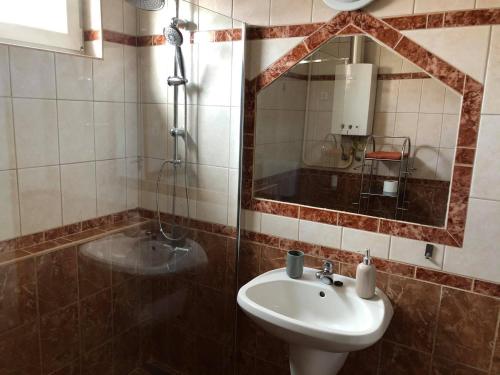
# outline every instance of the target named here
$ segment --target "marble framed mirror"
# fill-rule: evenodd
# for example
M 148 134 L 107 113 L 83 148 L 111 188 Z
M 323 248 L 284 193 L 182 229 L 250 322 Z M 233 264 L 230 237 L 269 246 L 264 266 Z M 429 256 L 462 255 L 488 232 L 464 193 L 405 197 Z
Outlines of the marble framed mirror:
M 409 39 L 381 20 L 362 12 L 342 12 L 327 23 L 320 25 L 291 50 L 247 83 L 246 93 L 243 204 L 246 209 L 322 222 L 456 246 L 462 246 L 483 88 L 481 84 Z M 373 81 L 367 91 L 373 91 L 373 102 L 364 127 L 339 115 L 335 97 L 348 101 L 345 87 L 359 79 L 344 70 L 354 63 L 372 66 Z M 406 163 L 382 160 L 366 170 L 370 151 L 399 153 Z M 384 181 L 395 180 L 399 189 L 395 195 L 385 194 Z M 371 105 L 357 101 L 354 111 L 361 112 Z M 374 184 L 366 187 L 366 175 Z M 402 181 L 400 166 L 405 173 Z M 400 148 L 406 142 L 412 146 Z

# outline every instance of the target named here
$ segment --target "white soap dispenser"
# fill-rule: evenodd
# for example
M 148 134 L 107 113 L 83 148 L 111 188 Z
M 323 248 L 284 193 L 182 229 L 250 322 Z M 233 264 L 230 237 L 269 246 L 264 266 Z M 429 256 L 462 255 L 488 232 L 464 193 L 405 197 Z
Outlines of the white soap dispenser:
M 372 263 L 369 249 L 367 249 L 364 257 L 362 262 L 357 266 L 356 275 L 356 291 L 359 297 L 366 299 L 372 298 L 375 294 L 376 282 L 376 267 Z

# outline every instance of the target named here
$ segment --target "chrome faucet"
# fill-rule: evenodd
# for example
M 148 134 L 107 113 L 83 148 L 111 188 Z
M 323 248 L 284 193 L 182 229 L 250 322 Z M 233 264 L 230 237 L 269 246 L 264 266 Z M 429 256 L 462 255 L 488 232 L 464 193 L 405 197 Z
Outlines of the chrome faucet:
M 333 262 L 325 260 L 324 262 L 322 271 L 320 271 L 316 272 L 316 278 L 320 280 L 323 283 L 328 285 L 332 285 L 334 282 L 333 278 L 334 272 L 334 267 Z

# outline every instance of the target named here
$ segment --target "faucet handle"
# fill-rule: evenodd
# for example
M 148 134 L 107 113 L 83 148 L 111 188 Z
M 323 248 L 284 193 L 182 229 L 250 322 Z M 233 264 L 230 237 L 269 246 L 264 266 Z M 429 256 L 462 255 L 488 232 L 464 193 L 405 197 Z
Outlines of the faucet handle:
M 325 260 L 323 264 L 323 272 L 326 273 L 333 274 L 334 266 L 333 262 L 328 260 Z

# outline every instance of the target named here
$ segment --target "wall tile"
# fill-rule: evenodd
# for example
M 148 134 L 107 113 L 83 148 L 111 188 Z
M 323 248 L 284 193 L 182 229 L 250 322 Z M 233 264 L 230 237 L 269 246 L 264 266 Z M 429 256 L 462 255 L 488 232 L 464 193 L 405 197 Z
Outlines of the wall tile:
M 445 148 L 455 148 L 457 143 L 458 130 L 459 126 L 459 115 L 452 115 L 444 114 L 443 117 L 443 121 L 441 129 L 440 142 L 440 147 Z
M 125 87 L 124 82 L 124 49 L 123 45 L 105 42 L 103 48 L 104 55 L 102 60 L 93 60 L 94 101 L 124 101 L 124 91 Z
M 387 259 L 389 252 L 390 236 L 383 234 L 370 232 L 349 228 L 343 228 L 342 233 L 342 243 L 341 248 L 344 250 L 362 252 L 367 249 L 370 249 L 371 256 Z
M 142 104 L 142 136 L 143 140 L 142 145 L 142 155 L 149 157 L 163 159 L 167 157 L 167 137 L 169 137 L 165 124 L 167 123 L 167 106 L 163 104 Z
M 494 340 L 495 330 L 500 303 L 492 298 L 443 287 L 442 297 L 435 343 L 435 355 L 444 358 L 485 370 L 489 368 L 492 352 L 491 342 Z
M 94 134 L 93 103 L 81 101 L 58 101 L 57 105 L 58 109 L 58 121 L 60 156 L 61 163 L 70 163 L 87 161 L 95 159 Z
M 25 325 L 11 331 L 0 338 L 0 345 L 3 349 L 2 356 L 0 360 L 0 371 L 5 373 L 12 372 L 20 374 L 39 374 L 41 370 L 40 367 L 40 354 L 38 342 L 38 332 L 37 325 L 34 323 Z M 23 347 L 23 351 L 18 349 Z
M 500 1 L 498 0 L 476 0 L 476 8 L 489 8 L 500 7 Z
M 124 103 L 95 102 L 94 107 L 95 144 L 96 160 L 125 157 L 125 134 Z
M 0 48 L 0 96 L 10 96 L 11 94 L 10 76 L 9 61 L 9 51 L 7 46 L 2 45 Z
M 241 225 L 243 229 L 259 233 L 261 232 L 261 221 L 262 215 L 260 212 L 245 210 L 241 210 Z
M 17 155 L 17 163 L 19 168 L 52 165 L 58 164 L 59 160 L 56 101 L 50 100 L 28 99 L 13 99 L 16 147 Z
M 229 172 L 227 168 L 222 168 L 203 165 L 199 165 L 197 169 L 197 181 L 196 186 L 197 188 L 196 217 L 201 220 L 223 224 L 227 224 L 228 212 L 228 208 L 227 204 L 228 194 Z
M 294 0 L 290 1 L 282 0 L 272 0 L 270 10 L 270 25 L 279 25 L 302 24 L 311 22 L 312 10 L 312 0 Z
M 133 5 L 124 0 L 123 3 L 124 32 L 125 34 L 132 35 L 137 35 L 137 8 Z
M 482 112 L 489 114 L 500 114 L 500 26 L 492 26 L 490 47 L 485 81 L 484 96 Z
M 397 112 L 419 112 L 420 101 L 422 92 L 422 86 L 423 80 L 401 80 L 399 84 L 399 91 L 397 108 Z
M 229 164 L 230 168 L 239 168 L 240 147 L 240 143 L 241 113 L 241 107 L 232 107 L 231 110 L 230 133 L 229 150 Z
M 16 161 L 14 137 L 14 131 L 12 107 L 12 100 L 9 98 L 0 98 L 0 170 L 11 169 L 16 168 Z
M 449 114 L 456 114 L 456 115 L 460 114 L 461 107 L 462 103 L 462 96 L 456 93 L 450 89 L 446 88 L 445 94 L 444 113 Z
M 325 22 L 329 20 L 335 16 L 338 12 L 339 11 L 334 10 L 325 4 L 323 0 L 313 0 L 312 13 L 312 17 L 311 21 L 314 22 Z
M 121 211 L 126 210 L 126 167 L 124 159 L 118 159 L 114 160 L 96 161 L 96 168 L 97 200 L 97 215 L 102 216 Z
M 162 34 L 163 30 L 165 26 L 165 20 L 168 20 L 173 16 L 169 13 L 172 9 L 166 6 L 162 10 L 151 12 L 142 10 L 138 10 L 138 16 L 139 26 L 138 35 L 155 35 Z
M 81 300 L 79 304 L 79 309 L 81 329 L 81 344 L 84 352 L 88 352 L 103 344 L 105 342 L 112 337 L 112 302 L 111 289 L 108 288 L 98 293 Z
M 422 87 L 422 94 L 420 106 L 420 112 L 427 113 L 443 113 L 445 98 L 446 88 L 443 84 L 438 81 L 434 79 L 424 79 Z
M 193 139 L 194 146 L 197 150 L 197 162 L 203 164 L 224 167 L 229 167 L 229 143 L 231 120 L 230 116 L 231 112 L 230 108 L 226 107 L 203 106 L 199 106 L 198 111 L 198 126 L 196 134 L 190 134 Z
M 375 108 L 376 112 L 396 112 L 396 108 L 398 103 L 398 98 L 399 80 L 387 80 L 379 82 L 377 90 L 377 95 Z
M 238 195 L 239 191 L 238 187 L 239 177 L 239 169 L 229 169 L 229 177 L 228 200 L 228 225 L 236 227 L 237 222 L 238 200 Z
M 475 27 L 456 27 L 422 30 L 414 30 L 404 31 L 402 33 L 422 46 L 480 82 L 484 82 L 484 77 L 490 37 L 490 26 L 477 26 Z M 442 0 L 442 2 L 433 0 L 424 0 L 430 3 L 441 4 L 437 11 L 442 11 L 447 7 L 443 4 L 453 3 L 453 1 Z
M 430 354 L 428 354 L 416 351 L 388 342 L 382 342 L 382 349 L 379 372 L 383 374 L 400 375 L 419 375 L 423 373 L 428 373 L 430 366 Z
M 220 13 L 226 16 L 231 17 L 232 13 L 232 1 L 230 0 L 199 0 L 198 3 L 200 7 L 203 7 L 215 12 Z
M 390 253 L 389 257 L 390 259 L 402 262 L 419 265 L 428 268 L 441 269 L 443 264 L 444 250 L 444 245 L 433 244 L 434 248 L 433 258 L 431 260 L 427 260 L 424 255 L 425 253 L 425 242 L 393 236 L 391 239 Z
M 269 25 L 270 5 L 271 0 L 262 0 L 259 7 L 255 7 L 255 3 L 251 1 L 245 0 L 233 0 L 233 16 L 234 18 L 253 25 Z
M 97 216 L 96 205 L 96 177 L 95 162 L 61 165 L 61 182 L 62 198 L 63 224 L 65 225 L 93 218 Z
M 21 229 L 23 235 L 33 233 L 60 226 L 62 225 L 61 204 L 60 177 L 59 166 L 51 166 L 49 167 L 44 167 L 18 170 L 18 174 L 20 201 Z
M 168 87 L 165 83 L 168 77 L 173 70 L 173 61 L 168 52 L 167 46 L 162 46 L 158 47 L 143 47 L 139 49 L 141 95 L 143 103 L 167 103 L 167 98 Z
M 139 207 L 139 172 L 138 168 L 140 161 L 136 157 L 132 158 L 126 158 L 127 178 L 127 209 L 134 209 Z
M 231 95 L 231 79 L 229 79 L 228 74 L 231 70 L 232 42 L 221 42 L 219 43 L 202 43 L 199 47 L 199 52 L 200 56 L 206 56 L 210 55 L 211 59 L 200 59 L 199 64 L 199 79 L 203 84 L 203 88 L 199 94 L 199 103 L 203 105 L 212 105 L 229 106 L 231 103 L 230 93 Z
M 124 82 L 125 98 L 125 102 L 137 102 L 138 96 L 138 52 L 136 47 L 124 46 L 124 73 L 126 78 Z
M 57 53 L 56 58 L 57 97 L 60 99 L 81 100 L 93 100 L 92 59 Z
M 468 211 L 464 242 L 463 248 L 446 247 L 446 251 L 443 268 L 445 271 L 469 276 L 473 276 L 495 282 L 500 282 L 500 275 L 498 271 L 500 268 L 500 261 L 496 255 L 495 249 L 500 240 L 500 235 L 496 229 L 500 220 L 500 202 L 475 199 L 470 199 Z
M 0 240 L 8 239 L 16 237 L 20 235 L 20 226 L 19 205 L 17 179 L 17 174 L 15 170 L 10 170 L 6 171 L 0 171 L 0 198 L 2 215 L 0 215 Z
M 102 20 L 103 28 L 109 30 L 120 32 L 124 31 L 123 3 L 123 0 L 102 0 Z
M 125 103 L 125 124 L 126 156 L 128 157 L 137 156 L 139 151 L 139 138 L 138 115 L 138 105 L 134 103 Z
M 53 311 L 77 301 L 78 295 L 77 266 L 76 247 L 70 247 L 65 249 L 42 255 L 36 258 L 37 279 L 38 293 L 38 299 L 40 314 L 45 314 Z
M 432 363 L 431 375 L 452 374 L 456 374 L 479 375 L 486 375 L 487 373 L 482 371 L 473 369 L 467 366 L 445 360 L 444 358 L 434 357 Z
M 440 141 L 441 130 L 443 118 L 442 114 L 434 114 L 420 113 L 419 116 L 418 123 L 417 136 L 415 146 L 420 147 L 439 147 Z
M 474 8 L 475 2 L 474 0 L 415 0 L 415 13 L 436 12 L 450 10 L 454 10 L 469 9 Z
M 293 239 L 298 240 L 299 220 L 297 219 L 262 213 L 261 226 L 261 231 L 262 233 L 281 237 L 289 239 Z
M 298 237 L 299 241 L 335 248 L 340 248 L 342 230 L 341 227 L 326 224 L 303 220 L 299 220 L 299 230 Z
M 403 15 L 413 14 L 414 2 L 416 0 L 396 0 L 398 1 L 390 0 L 379 0 L 367 6 L 366 10 L 372 14 L 377 17 L 381 17 Z
M 487 199 L 500 200 L 500 193 L 499 189 L 500 179 L 500 173 L 491 173 L 500 170 L 500 116 L 482 116 L 481 121 L 475 161 L 471 195 L 476 198 L 482 198 Z
M 436 170 L 436 179 L 443 181 L 450 181 L 452 177 L 453 168 L 455 156 L 455 150 L 453 149 L 440 148 L 438 158 Z
M 50 52 L 18 47 L 9 47 L 10 53 L 10 64 L 12 84 L 12 95 L 15 97 L 22 97 L 52 99 L 56 97 L 54 54 Z

